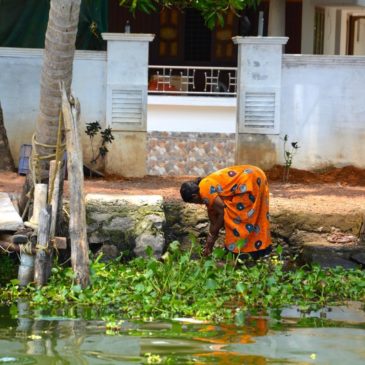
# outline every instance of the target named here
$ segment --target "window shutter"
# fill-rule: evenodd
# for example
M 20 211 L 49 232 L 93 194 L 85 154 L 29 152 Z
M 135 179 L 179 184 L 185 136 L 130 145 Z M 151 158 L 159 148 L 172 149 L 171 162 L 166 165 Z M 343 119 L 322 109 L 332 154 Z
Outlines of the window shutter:
M 108 111 L 108 120 L 112 129 L 117 131 L 120 130 L 144 130 L 146 125 L 146 107 L 147 97 L 145 92 L 140 88 L 131 87 L 125 88 L 113 86 L 110 91 L 108 100 L 109 104 Z
M 111 119 L 112 125 L 120 123 L 140 123 L 142 116 L 142 90 L 112 90 L 112 112 Z
M 280 100 L 278 91 L 274 89 L 265 89 L 263 90 L 245 90 L 244 95 L 243 122 L 241 125 L 240 132 L 245 133 L 270 134 L 279 134 L 279 112 Z

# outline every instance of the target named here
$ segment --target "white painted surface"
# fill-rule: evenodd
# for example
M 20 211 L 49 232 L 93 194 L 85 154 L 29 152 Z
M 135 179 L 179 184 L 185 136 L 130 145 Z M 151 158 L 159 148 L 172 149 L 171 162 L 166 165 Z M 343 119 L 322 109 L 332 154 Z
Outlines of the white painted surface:
M 148 56 L 149 44 L 154 38 L 153 34 L 112 33 L 111 33 L 102 33 L 103 39 L 107 40 L 107 73 L 106 77 L 107 91 L 106 102 L 107 124 L 116 131 L 146 131 L 146 114 L 147 94 L 148 72 Z M 137 112 L 132 117 L 114 118 L 116 114 L 126 102 L 124 101 L 134 96 L 137 102 L 132 108 L 137 108 Z M 118 94 L 123 95 L 120 99 L 120 104 L 118 107 L 112 102 L 116 100 Z
M 336 54 L 335 46 L 336 36 L 336 10 L 338 10 L 334 7 L 326 7 L 324 13 L 325 18 L 324 35 L 323 50 L 323 54 L 328 55 L 332 55 Z
M 313 52 L 314 27 L 315 15 L 314 6 L 311 0 L 302 0 L 302 20 L 301 43 L 301 54 L 312 54 Z
M 363 94 L 365 82 L 365 57 L 290 55 L 284 55 L 281 79 L 275 78 L 270 79 L 281 83 L 281 100 L 280 135 L 268 137 L 277 145 L 278 156 L 282 156 L 282 141 L 278 138 L 288 134 L 290 141 L 298 141 L 301 147 L 294 159 L 295 166 L 301 168 L 317 168 L 323 166 L 352 164 L 365 168 L 365 143 L 365 106 Z M 38 111 L 40 74 L 42 59 L 42 50 L 0 48 L 0 100 L 2 104 L 7 132 L 13 155 L 17 162 L 21 143 L 30 143 Z M 236 133 L 236 99 L 228 97 L 186 97 L 149 95 L 147 131 L 226 133 Z M 87 52 L 79 51 L 75 54 L 73 89 L 81 104 L 81 118 L 84 123 L 99 120 L 105 127 L 106 105 L 106 83 L 107 77 L 105 52 Z M 264 70 L 269 70 L 271 59 L 279 62 L 280 58 L 264 57 Z M 252 71 L 248 76 L 259 83 L 259 77 L 256 81 Z M 267 53 L 271 52 L 270 47 L 266 47 Z M 266 82 L 265 87 L 271 86 Z
M 286 9 L 285 11 L 286 4 L 286 0 L 270 0 L 269 5 L 269 9 L 268 32 L 268 36 L 274 36 L 278 37 L 285 36 L 285 25 Z
M 238 45 L 238 66 L 237 77 L 238 83 L 237 91 L 238 95 L 237 102 L 237 132 L 242 133 L 277 134 L 280 132 L 280 95 L 282 63 L 282 51 L 283 47 L 288 41 L 288 37 L 233 37 L 234 43 Z
M 348 19 L 349 15 L 364 15 L 365 9 L 365 0 L 354 1 L 332 0 L 303 0 L 302 5 L 302 23 L 301 54 L 313 54 L 313 46 L 315 22 L 315 7 L 319 7 L 324 8 L 325 16 L 323 54 L 332 55 L 336 54 L 345 56 L 346 52 L 348 31 Z M 364 22 L 360 20 L 360 27 L 356 31 L 355 37 L 354 54 L 359 55 L 365 55 L 365 48 L 364 44 L 365 30 L 363 26 Z
M 236 125 L 236 98 L 228 97 L 201 97 L 171 96 L 164 96 L 148 95 L 148 102 L 147 125 L 147 131 L 187 132 L 226 133 L 235 133 Z
M 31 144 L 31 138 L 34 131 L 39 108 L 40 79 L 43 51 L 36 49 L 0 48 L 0 100 L 4 114 L 4 119 L 12 154 L 17 164 L 21 144 Z M 98 121 L 105 126 L 105 80 L 106 56 L 105 52 L 76 51 L 75 55 L 72 88 L 75 95 L 79 98 L 81 105 L 81 119 L 83 123 Z
M 0 192 L 0 231 L 16 231 L 24 227 L 22 219 L 17 212 L 14 207 L 7 193 Z
M 298 141 L 301 147 L 294 159 L 295 167 L 304 168 L 317 168 L 332 165 L 346 165 L 351 164 L 361 167 L 365 167 L 364 157 L 365 153 L 365 106 L 363 93 L 365 82 L 365 57 L 327 56 L 322 57 L 298 55 L 294 56 L 284 55 L 281 112 L 281 133 L 283 137 L 287 133 L 291 141 Z

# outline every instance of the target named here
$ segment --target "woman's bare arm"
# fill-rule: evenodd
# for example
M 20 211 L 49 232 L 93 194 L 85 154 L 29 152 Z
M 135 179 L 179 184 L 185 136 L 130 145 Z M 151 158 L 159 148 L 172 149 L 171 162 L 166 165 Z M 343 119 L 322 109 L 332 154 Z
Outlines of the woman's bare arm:
M 219 197 L 217 197 L 214 202 L 212 208 L 208 209 L 208 216 L 210 221 L 210 225 L 205 247 L 203 253 L 206 256 L 211 253 L 220 230 L 224 225 L 224 208 L 225 206 L 223 200 Z

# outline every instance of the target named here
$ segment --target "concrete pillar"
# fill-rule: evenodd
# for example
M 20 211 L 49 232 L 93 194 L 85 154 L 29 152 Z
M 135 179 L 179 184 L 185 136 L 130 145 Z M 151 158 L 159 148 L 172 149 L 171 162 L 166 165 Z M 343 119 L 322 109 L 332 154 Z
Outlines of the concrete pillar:
M 265 168 L 269 168 L 279 160 L 278 144 L 280 129 L 280 113 L 281 79 L 283 46 L 287 43 L 288 37 L 234 37 L 233 42 L 238 45 L 237 97 L 236 151 L 236 164 L 250 163 Z
M 302 27 L 301 36 L 302 34 L 301 43 L 301 54 L 313 54 L 313 46 L 315 19 L 315 6 L 311 0 L 303 0 L 302 7 Z
M 286 0 L 270 0 L 269 5 L 269 9 L 268 32 L 268 36 L 285 36 L 285 26 L 286 4 Z
M 141 177 L 146 175 L 147 147 L 147 119 L 148 59 L 149 44 L 154 38 L 154 34 L 112 33 L 102 33 L 103 39 L 107 40 L 107 61 L 106 76 L 107 80 L 106 91 L 106 117 L 107 125 L 111 128 L 115 139 L 111 145 L 106 156 L 105 173 L 128 177 Z

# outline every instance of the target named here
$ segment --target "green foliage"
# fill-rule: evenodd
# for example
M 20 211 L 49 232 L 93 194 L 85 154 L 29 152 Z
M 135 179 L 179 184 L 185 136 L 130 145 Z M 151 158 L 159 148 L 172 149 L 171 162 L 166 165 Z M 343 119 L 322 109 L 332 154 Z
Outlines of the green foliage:
M 288 140 L 288 135 L 285 135 L 283 139 L 284 143 L 284 154 L 285 166 L 283 178 L 283 182 L 286 183 L 289 181 L 289 175 L 290 169 L 292 165 L 294 156 L 299 148 L 298 142 L 291 142 L 288 150 L 287 146 Z
M 14 278 L 16 277 L 17 265 L 15 265 L 14 261 L 11 259 L 9 255 L 5 254 L 0 254 L 0 288 L 3 284 L 4 285 Z
M 75 282 L 75 276 L 71 268 L 54 267 L 51 279 L 48 286 L 38 289 L 30 285 L 23 289 L 19 288 L 16 280 L 0 292 L 0 302 L 12 302 L 21 297 L 28 298 L 34 307 L 50 309 L 73 305 L 91 308 L 101 307 L 103 315 L 109 315 L 109 330 L 114 331 L 120 324 L 112 320 L 113 313 L 118 313 L 119 317 L 139 319 L 168 318 L 179 316 L 242 322 L 246 311 L 279 308 L 290 305 L 297 305 L 303 310 L 315 309 L 331 304 L 337 304 L 347 300 L 356 300 L 365 301 L 365 270 L 346 270 L 340 267 L 325 270 L 317 266 L 306 266 L 290 271 L 286 270 L 282 261 L 276 257 L 250 265 L 240 265 L 228 256 L 222 257 L 222 249 L 216 249 L 210 258 L 190 259 L 201 251 L 193 245 L 189 252 L 180 251 L 179 243 L 175 241 L 170 246 L 169 251 L 164 254 L 162 260 L 158 260 L 151 256 L 147 258 L 137 258 L 125 265 L 118 262 L 102 263 L 98 258 L 91 263 L 91 286 L 83 290 Z
M 103 130 L 102 129 L 98 121 L 94 121 L 96 122 L 87 123 L 85 133 L 89 136 L 92 152 L 92 156 L 91 163 L 95 164 L 100 157 L 103 158 L 107 155 L 108 150 L 106 146 L 109 142 L 110 145 L 114 139 L 111 128 L 107 128 Z M 101 139 L 101 144 L 99 147 L 97 156 L 95 153 L 94 146 L 94 138 L 100 133 Z
M 224 25 L 224 14 L 230 10 L 237 14 L 245 8 L 249 6 L 254 7 L 261 1 L 259 0 L 178 0 L 174 1 L 168 0 L 157 0 L 153 1 L 149 0 L 119 0 L 119 4 L 128 8 L 133 14 L 138 10 L 148 13 L 154 12 L 163 7 L 169 8 L 174 7 L 179 9 L 192 8 L 197 9 L 203 17 L 208 27 L 212 29 L 216 24 Z

